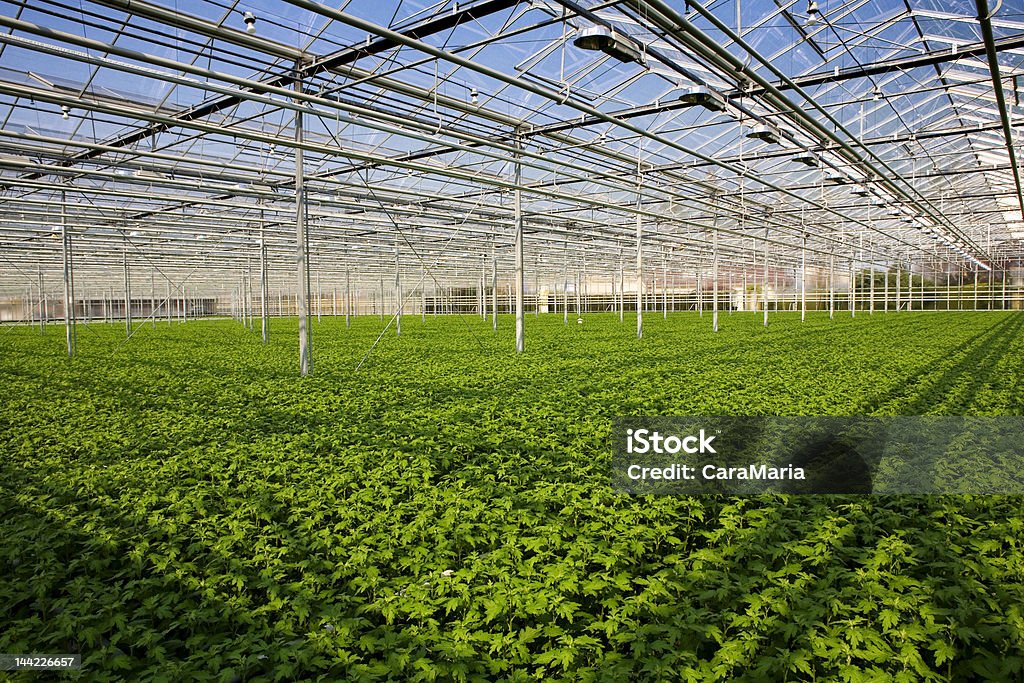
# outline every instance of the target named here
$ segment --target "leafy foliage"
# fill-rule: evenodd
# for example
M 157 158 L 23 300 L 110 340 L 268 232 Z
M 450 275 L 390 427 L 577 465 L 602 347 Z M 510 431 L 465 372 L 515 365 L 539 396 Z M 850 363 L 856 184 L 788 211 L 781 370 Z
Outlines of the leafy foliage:
M 0 377 L 5 393 L 0 420 L 0 652 L 82 652 L 84 679 L 100 681 L 538 681 L 924 681 L 1019 680 L 1024 670 L 1024 520 L 1019 497 L 885 497 L 633 498 L 614 494 L 608 482 L 610 417 L 623 414 L 1023 414 L 1021 316 L 1012 314 L 891 314 L 836 321 L 779 314 L 766 331 L 753 316 L 724 316 L 722 333 L 711 335 L 708 318 L 652 319 L 641 343 L 612 317 L 590 316 L 585 325 L 563 328 L 560 317 L 530 320 L 527 354 L 511 355 L 507 319 L 497 336 L 476 319 L 436 319 L 404 325 L 402 338 L 387 336 L 360 373 L 352 370 L 379 330 L 377 320 L 358 319 L 351 330 L 331 319 L 315 328 L 316 376 L 296 378 L 292 321 L 275 321 L 268 347 L 230 322 L 193 323 L 145 329 L 120 350 L 117 328 L 92 325 L 81 333 L 78 359 L 63 359 L 59 339 L 24 328 L 0 331 Z

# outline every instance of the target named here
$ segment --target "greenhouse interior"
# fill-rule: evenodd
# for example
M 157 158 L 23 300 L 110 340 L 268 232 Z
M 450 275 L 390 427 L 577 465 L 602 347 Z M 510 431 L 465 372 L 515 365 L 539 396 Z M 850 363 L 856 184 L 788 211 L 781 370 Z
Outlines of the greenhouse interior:
M 1024 681 L 1024 280 L 1024 5 L 1018 0 L 341 0 L 0 0 L 0 476 L 0 671 L 14 680 L 187 681 Z

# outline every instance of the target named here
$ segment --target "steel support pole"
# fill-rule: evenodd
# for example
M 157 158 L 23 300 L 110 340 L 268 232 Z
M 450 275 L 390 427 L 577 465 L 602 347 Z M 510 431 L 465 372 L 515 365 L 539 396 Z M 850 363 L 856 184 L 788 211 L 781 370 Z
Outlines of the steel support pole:
M 486 253 L 481 253 L 481 260 L 480 285 L 481 317 L 486 322 L 488 315 L 487 286 L 486 282 L 487 278 L 487 258 Z
M 635 217 L 636 239 L 636 284 L 637 288 L 636 297 L 637 329 L 637 338 L 642 340 L 643 332 L 643 302 L 642 298 L 643 282 L 642 234 L 642 217 L 639 210 Z M 637 206 L 638 210 L 642 208 L 642 205 L 639 182 L 637 190 Z
M 768 259 L 769 255 L 769 241 L 768 243 L 769 232 L 767 227 L 765 231 L 764 252 L 763 256 L 764 260 L 763 266 L 764 270 L 763 295 L 763 326 L 768 327 L 769 320 L 768 319 L 768 285 L 769 263 Z
M 856 296 L 855 273 L 855 268 L 853 259 L 850 260 L 850 302 L 849 300 L 851 317 L 855 317 L 856 311 Z
M 834 295 L 835 291 L 834 274 L 834 253 L 830 253 L 829 270 L 828 282 L 829 286 L 828 296 L 829 300 L 829 316 L 830 320 L 834 318 Z
M 617 300 L 616 281 L 615 274 L 613 271 L 611 279 L 611 311 L 614 313 L 617 309 Z
M 515 347 L 516 353 L 523 353 L 525 349 L 524 282 L 524 252 L 523 221 L 521 187 L 521 162 L 517 152 L 515 159 L 515 188 L 513 192 L 514 203 L 515 261 Z M 515 137 L 515 146 L 518 151 L 521 147 L 521 137 L 517 130 Z
M 259 218 L 260 224 L 260 240 L 259 244 L 260 258 L 260 287 L 261 309 L 261 339 L 264 344 L 268 343 L 269 337 L 268 304 L 268 277 L 267 248 L 265 238 L 265 229 L 264 210 L 262 206 L 262 200 L 260 200 Z
M 252 330 L 254 326 L 253 304 L 251 278 L 251 267 L 247 258 L 246 268 L 243 277 L 243 288 L 242 293 L 245 318 L 244 322 L 247 330 Z
M 751 312 L 758 313 L 759 297 L 757 292 L 758 286 L 758 273 L 756 259 L 757 254 L 756 245 L 752 245 L 752 269 L 751 276 L 752 280 L 751 303 Z
M 396 336 L 400 336 L 401 330 L 403 303 L 400 263 L 400 250 L 398 242 L 399 237 L 396 232 L 395 259 L 395 284 L 396 306 L 395 321 L 396 319 Z
M 313 364 L 310 333 L 308 321 L 309 289 L 308 230 L 305 202 L 303 145 L 304 139 L 304 115 L 302 111 L 297 110 L 294 117 L 295 137 L 296 146 L 294 152 L 294 174 L 296 213 L 297 267 L 297 307 L 299 335 L 299 363 L 301 376 L 307 376 L 313 372 Z M 296 78 L 293 86 L 297 92 L 302 93 L 301 62 L 295 64 Z
M 624 270 L 623 255 L 620 248 L 619 259 L 619 304 L 618 308 L 620 324 L 624 322 L 624 300 L 625 296 L 624 285 Z
M 350 273 L 350 269 L 347 265 L 345 274 L 346 278 L 345 301 L 345 314 L 346 328 L 350 328 L 351 324 L 352 304 Z
M 800 285 L 801 313 L 801 322 L 805 321 L 806 317 L 806 244 L 807 236 L 806 233 L 802 236 L 801 257 L 801 266 L 800 273 L 801 281 Z
M 66 193 L 62 189 L 61 196 L 61 225 L 64 278 L 64 310 L 66 345 L 68 356 L 73 358 L 75 351 L 74 321 L 72 301 L 72 285 L 73 275 L 71 263 L 71 240 L 67 222 Z
M 719 327 L 719 264 L 718 241 L 718 233 L 717 228 L 714 228 L 712 238 L 712 276 L 713 280 L 712 287 L 713 298 L 712 307 L 712 313 L 713 331 L 718 333 Z M 717 209 L 716 211 L 716 221 L 717 219 Z
M 151 270 L 151 291 L 150 304 L 151 308 L 150 315 L 151 325 L 155 330 L 156 324 L 156 315 L 157 311 L 155 281 L 155 270 Z
M 577 318 L 580 318 L 582 314 L 581 294 L 582 284 L 582 279 L 579 271 L 576 272 L 575 293 L 576 312 Z
M 704 304 L 702 271 L 702 267 L 699 265 L 695 273 L 695 286 L 696 306 L 698 311 L 699 317 L 703 318 Z
M 569 305 L 568 300 L 568 285 L 569 281 L 568 268 L 568 244 L 566 240 L 564 245 L 563 272 L 563 324 L 565 327 L 568 323 L 568 309 Z
M 123 269 L 125 297 L 125 318 L 126 338 L 130 337 L 132 324 L 131 305 L 130 274 L 128 260 L 128 248 L 126 243 L 123 248 Z
M 40 334 L 45 336 L 46 314 L 46 309 L 43 291 L 43 277 L 41 265 L 37 265 L 37 283 L 39 295 L 38 299 L 40 312 L 39 321 Z
M 254 330 L 254 320 L 252 290 L 251 281 L 251 271 L 247 260 L 246 268 L 243 272 L 241 296 L 242 296 L 243 312 L 244 317 L 243 322 L 246 330 Z M 197 303 L 197 308 L 202 312 L 201 299 Z
M 663 320 L 667 320 L 668 306 L 668 288 L 667 284 L 668 280 L 668 262 L 667 258 L 663 253 L 662 293 L 663 315 Z
M 587 282 L 588 282 L 586 270 L 586 253 L 585 249 L 581 255 L 581 267 L 577 274 L 579 286 L 579 299 L 577 309 L 580 314 L 584 313 L 589 311 L 589 303 Z
M 492 284 L 492 330 L 496 332 L 498 328 L 498 288 L 496 252 L 493 242 L 491 246 Z
M 77 354 L 77 300 L 75 288 L 75 264 L 74 245 L 69 231 L 68 252 L 68 261 L 70 277 L 70 296 L 72 331 L 72 343 Z M 62 190 L 62 213 L 66 213 L 66 193 Z

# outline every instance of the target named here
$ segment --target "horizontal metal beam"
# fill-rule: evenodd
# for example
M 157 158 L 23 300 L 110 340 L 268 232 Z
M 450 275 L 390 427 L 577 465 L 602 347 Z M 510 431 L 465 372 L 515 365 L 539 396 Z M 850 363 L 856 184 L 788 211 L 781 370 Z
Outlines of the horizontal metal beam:
M 914 68 L 937 65 L 955 61 L 968 57 L 980 56 L 986 54 L 986 47 L 983 43 L 974 43 L 958 48 L 932 51 L 927 53 L 877 62 L 855 67 L 849 67 L 829 72 L 821 72 L 793 78 L 793 84 L 801 88 L 896 72 L 904 72 Z M 996 52 L 1024 48 L 1024 33 L 995 41 L 994 46 Z M 787 84 L 780 83 L 775 86 L 782 90 L 794 87 Z

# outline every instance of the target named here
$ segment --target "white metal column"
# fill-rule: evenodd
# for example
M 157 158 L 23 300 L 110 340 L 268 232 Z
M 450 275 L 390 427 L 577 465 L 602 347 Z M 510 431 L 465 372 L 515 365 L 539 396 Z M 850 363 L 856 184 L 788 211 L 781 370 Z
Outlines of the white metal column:
M 497 332 L 498 326 L 498 297 L 496 252 L 494 244 L 492 242 L 491 249 L 492 281 L 492 329 Z
M 62 190 L 61 195 L 61 223 L 64 276 L 64 314 L 67 352 L 69 357 L 73 357 L 75 352 L 74 320 L 72 298 L 72 287 L 73 275 L 71 263 L 71 240 L 67 222 L 66 192 Z
M 346 328 L 351 328 L 351 320 L 353 300 L 351 290 L 350 267 L 346 266 L 346 281 L 345 304 L 345 312 Z
M 667 320 L 668 304 L 668 260 L 667 255 L 663 253 L 662 293 L 663 320 Z
M 401 327 L 403 307 L 403 297 L 401 281 L 400 260 L 400 250 L 398 242 L 399 236 L 396 231 L 395 258 L 395 278 L 396 310 L 395 316 L 396 324 L 396 336 L 400 336 L 401 332 Z
M 125 301 L 125 318 L 126 338 L 130 337 L 132 321 L 131 312 L 131 301 L 130 278 L 128 259 L 128 247 L 126 241 L 123 248 L 123 269 L 124 279 Z
M 801 281 L 800 285 L 801 311 L 801 321 L 805 321 L 806 317 L 806 244 L 807 236 L 805 232 L 802 237 L 801 258 L 801 266 L 800 273 Z
M 718 333 L 719 327 L 719 265 L 718 242 L 718 234 L 717 227 L 713 228 L 712 243 L 712 276 L 713 280 L 712 287 L 713 298 L 712 307 L 712 313 L 713 331 Z M 715 218 L 717 224 L 717 210 Z
M 850 266 L 850 274 L 849 299 L 851 317 L 855 317 L 856 311 L 856 296 L 855 273 L 855 266 L 854 261 L 851 257 Z
M 297 307 L 299 334 L 299 349 L 300 375 L 306 376 L 312 373 L 313 367 L 310 333 L 308 325 L 309 285 L 309 266 L 308 262 L 307 225 L 304 184 L 304 156 L 302 146 L 304 139 L 304 116 L 302 110 L 296 110 L 294 119 L 296 147 L 294 153 L 294 173 L 295 185 L 297 258 Z M 296 67 L 295 91 L 302 93 L 301 63 L 297 62 Z M 295 100 L 301 105 L 301 100 Z
M 268 278 L 267 249 L 265 239 L 265 230 L 264 211 L 262 205 L 262 199 L 260 199 L 259 222 L 260 220 L 260 240 L 259 244 L 260 258 L 260 288 L 261 310 L 261 338 L 263 343 L 267 343 L 269 335 L 268 310 Z
M 517 151 L 515 159 L 514 220 L 515 242 L 514 246 L 515 252 L 515 349 L 517 353 L 522 353 L 525 348 L 524 289 L 524 250 L 522 202 L 521 189 L 521 162 Z M 521 147 L 521 136 L 517 130 L 515 137 L 515 146 L 518 151 Z
M 643 278 L 643 274 L 642 267 L 643 263 L 642 254 L 642 217 L 639 212 L 641 205 L 640 187 L 638 183 L 637 194 L 637 206 L 638 212 L 636 216 L 636 284 L 637 288 L 636 297 L 637 327 L 637 338 L 642 340 L 643 332 L 642 300 Z
M 834 318 L 834 295 L 835 291 L 834 272 L 834 253 L 830 253 L 828 282 L 829 286 L 828 296 L 829 302 L 829 316 L 830 320 Z
M 769 232 L 767 228 L 765 229 L 764 252 L 764 266 L 763 299 L 763 326 L 768 328 L 768 284 L 769 264 L 768 260 L 769 252 Z
M 619 320 L 620 324 L 624 322 L 624 300 L 625 296 L 624 287 L 624 270 L 623 255 L 620 248 L 619 259 L 619 300 L 618 304 Z

